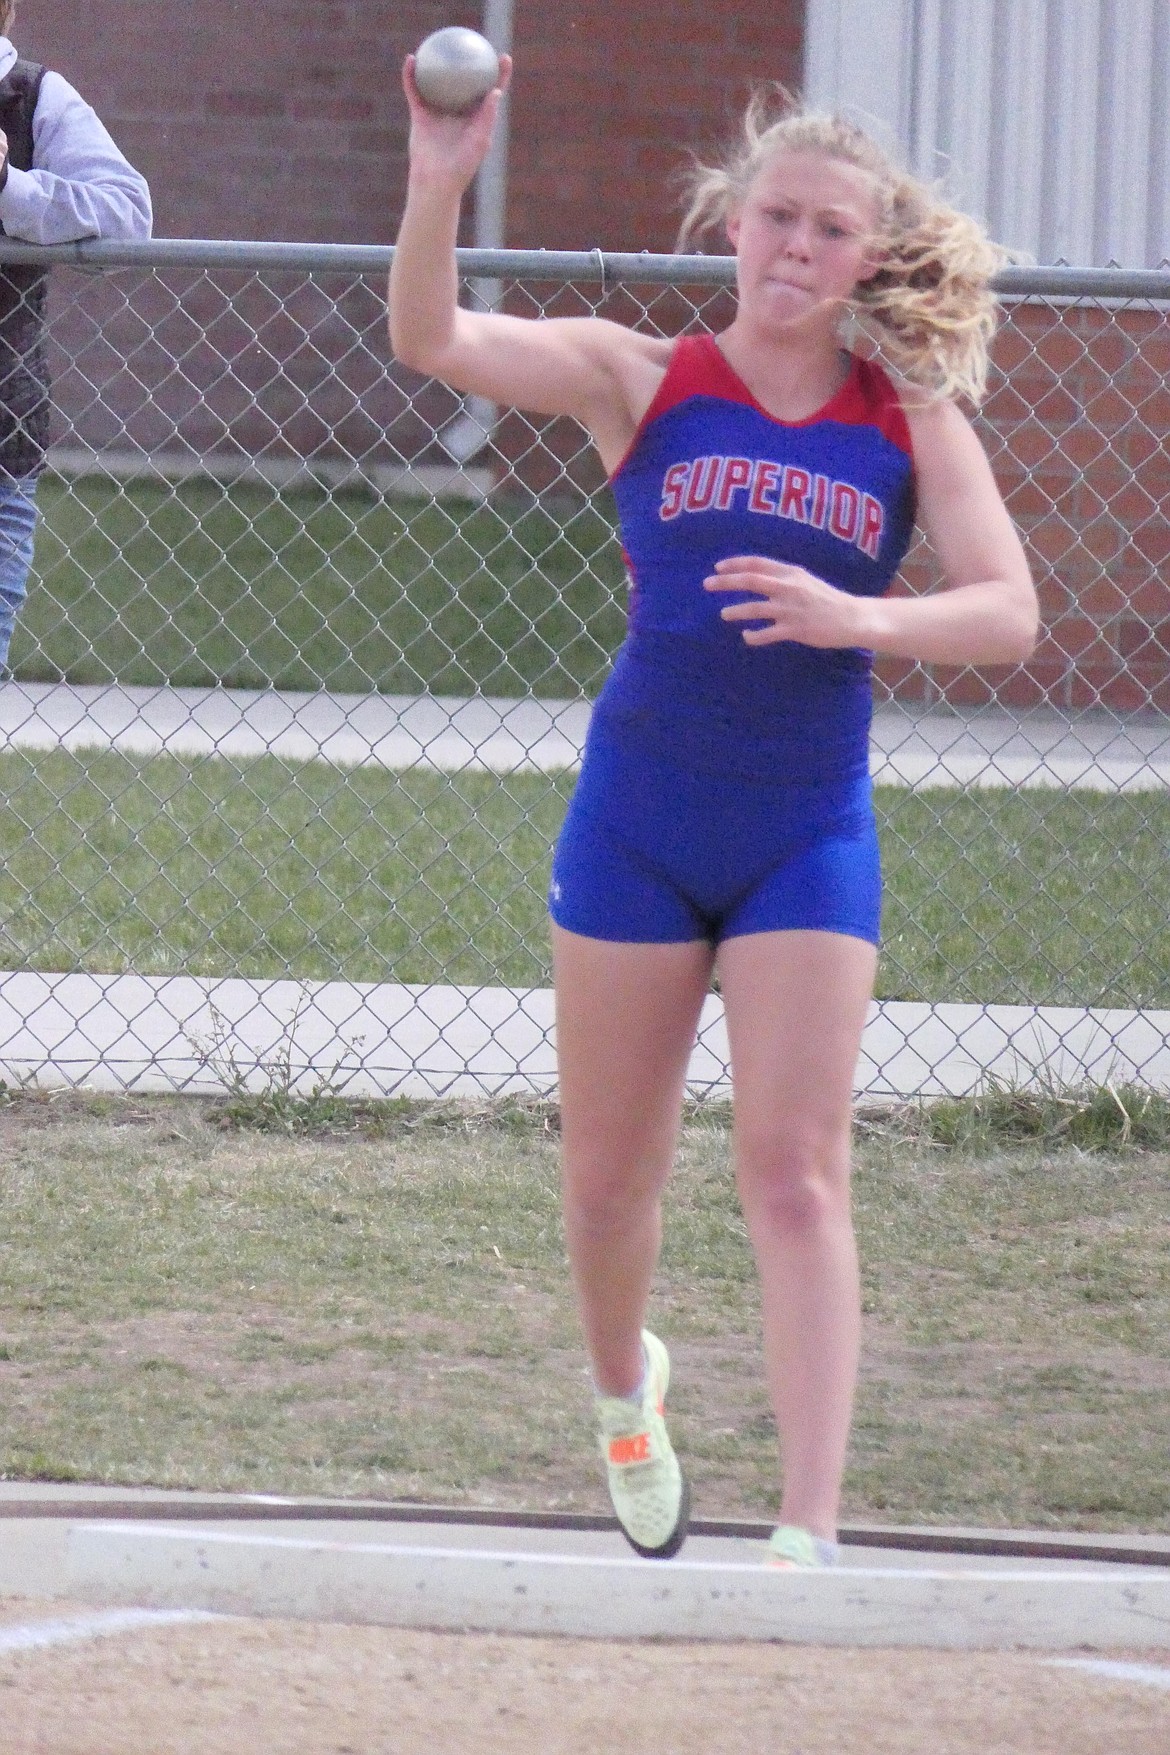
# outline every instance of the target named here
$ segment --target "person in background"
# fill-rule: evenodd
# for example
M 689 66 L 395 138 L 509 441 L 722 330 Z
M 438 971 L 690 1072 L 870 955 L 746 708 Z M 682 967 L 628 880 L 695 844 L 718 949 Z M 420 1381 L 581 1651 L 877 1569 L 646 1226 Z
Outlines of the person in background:
M 56 245 L 90 239 L 146 239 L 151 235 L 152 211 L 147 181 L 126 160 L 92 108 L 61 75 L 20 58 L 9 37 L 17 0 L 0 0 L 0 227 L 5 238 L 37 245 Z M 48 270 L 40 265 L 0 263 L 0 670 L 5 669 L 15 621 L 26 594 L 37 518 L 36 482 L 44 467 L 49 434 L 50 387 L 45 344 L 45 305 Z

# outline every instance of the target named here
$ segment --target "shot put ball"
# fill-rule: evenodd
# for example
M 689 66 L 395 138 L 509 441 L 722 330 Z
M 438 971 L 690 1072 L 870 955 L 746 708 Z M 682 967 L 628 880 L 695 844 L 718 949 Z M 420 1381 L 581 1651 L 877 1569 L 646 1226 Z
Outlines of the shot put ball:
M 490 42 L 479 33 L 468 28 L 453 26 L 440 29 L 427 36 L 416 51 L 415 81 L 419 95 L 428 108 L 443 114 L 462 115 L 473 112 L 499 80 L 499 59 Z

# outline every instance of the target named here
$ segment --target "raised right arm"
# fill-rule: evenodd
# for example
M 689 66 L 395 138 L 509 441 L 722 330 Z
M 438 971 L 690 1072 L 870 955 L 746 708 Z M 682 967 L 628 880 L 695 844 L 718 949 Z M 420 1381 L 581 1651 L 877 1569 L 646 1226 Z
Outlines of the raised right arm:
M 664 372 L 670 344 L 598 318 L 534 319 L 469 311 L 459 305 L 455 251 L 461 198 L 487 152 L 499 102 L 511 71 L 505 56 L 502 83 L 470 118 L 437 117 L 420 102 L 413 81 L 413 58 L 407 59 L 403 81 L 411 112 L 410 169 L 407 198 L 389 281 L 390 342 L 397 359 L 462 391 L 544 414 L 573 416 L 591 432 L 607 467 L 612 469 L 626 450 Z

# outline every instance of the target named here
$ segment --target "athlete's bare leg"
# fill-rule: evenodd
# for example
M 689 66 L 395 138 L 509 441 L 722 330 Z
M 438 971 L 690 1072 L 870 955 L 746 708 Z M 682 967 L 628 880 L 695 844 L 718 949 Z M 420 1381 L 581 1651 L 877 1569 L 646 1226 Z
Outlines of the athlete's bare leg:
M 566 1241 L 583 1327 L 598 1390 L 611 1396 L 632 1393 L 641 1382 L 643 1369 L 640 1335 L 660 1243 L 660 1197 L 670 1171 L 678 1132 L 686 1069 L 714 958 L 707 942 L 661 945 L 609 943 L 570 933 L 553 925 Z
M 735 1097 L 734 1141 L 739 1189 L 761 1279 L 767 1375 L 780 1435 L 785 1484 L 779 1521 L 834 1539 L 855 1384 L 860 1332 L 859 1277 L 850 1206 L 850 1120 L 854 1072 L 876 968 L 876 951 L 862 940 L 829 933 L 796 931 L 756 934 L 729 939 L 719 949 L 719 976 L 727 1015 Z

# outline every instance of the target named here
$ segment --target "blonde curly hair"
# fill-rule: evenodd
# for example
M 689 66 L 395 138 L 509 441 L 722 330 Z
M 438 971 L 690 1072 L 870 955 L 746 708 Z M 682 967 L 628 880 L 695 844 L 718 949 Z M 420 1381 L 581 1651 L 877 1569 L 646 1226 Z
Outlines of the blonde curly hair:
M 679 233 L 679 248 L 724 225 L 739 208 L 761 167 L 779 151 L 814 152 L 858 167 L 873 179 L 880 218 L 873 243 L 882 263 L 876 274 L 856 286 L 844 315 L 900 378 L 937 398 L 962 396 L 978 407 L 986 391 L 989 345 L 997 324 L 997 308 L 988 282 L 1010 259 L 1009 253 L 990 240 L 980 223 L 946 203 L 936 190 L 907 172 L 864 130 L 840 116 L 807 110 L 782 89 L 768 88 L 755 93 L 743 119 L 742 134 L 717 165 L 695 164 L 683 180 L 690 201 Z

